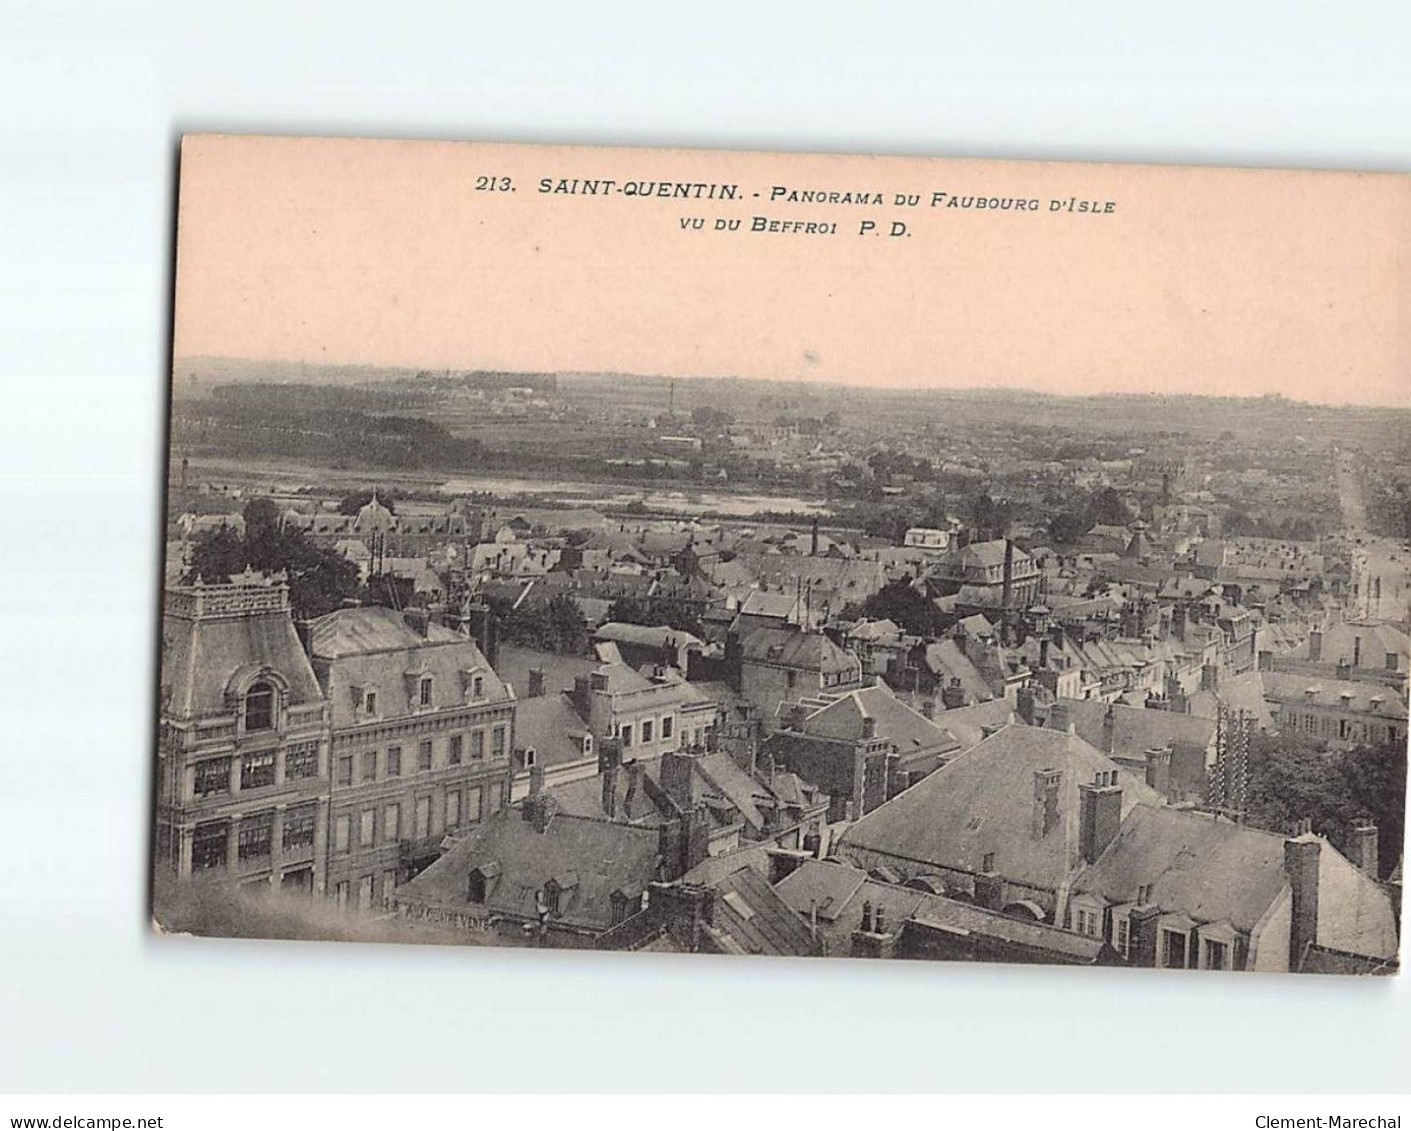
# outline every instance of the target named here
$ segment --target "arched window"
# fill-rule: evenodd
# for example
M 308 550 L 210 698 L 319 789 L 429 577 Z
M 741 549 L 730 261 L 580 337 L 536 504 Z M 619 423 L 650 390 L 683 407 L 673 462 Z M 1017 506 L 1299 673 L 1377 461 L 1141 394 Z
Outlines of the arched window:
M 268 682 L 257 682 L 250 687 L 245 696 L 244 705 L 245 731 L 254 731 L 271 729 L 274 724 L 274 712 L 275 694 L 274 689 Z

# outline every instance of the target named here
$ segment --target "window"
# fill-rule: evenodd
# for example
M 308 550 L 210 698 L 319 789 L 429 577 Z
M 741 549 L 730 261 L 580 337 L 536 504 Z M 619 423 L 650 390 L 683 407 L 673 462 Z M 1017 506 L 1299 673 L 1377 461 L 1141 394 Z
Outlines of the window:
M 242 759 L 241 772 L 241 789 L 245 790 L 259 788 L 272 785 L 275 779 L 275 753 L 271 752 L 245 755 Z
M 386 777 L 397 777 L 401 775 L 401 746 L 390 746 L 386 753 Z
M 359 910 L 366 911 L 371 908 L 373 891 L 373 876 L 369 874 L 362 877 L 359 882 L 358 904 Z
M 556 915 L 560 914 L 561 900 L 561 889 L 556 881 L 552 879 L 547 882 L 543 890 L 545 906 L 549 914 Z
M 667 740 L 672 738 L 674 730 L 674 716 L 664 716 L 661 721 L 661 739 Z
M 504 758 L 506 754 L 507 740 L 507 729 L 502 726 L 496 726 L 492 732 L 492 756 L 497 759 Z
M 397 874 L 395 870 L 384 870 L 382 874 L 382 897 L 385 902 L 389 901 L 397 885 Z
M 351 830 L 351 816 L 344 814 L 339 816 L 335 819 L 334 832 L 334 851 L 342 853 L 349 851 Z
M 418 705 L 422 707 L 430 707 L 432 704 L 432 680 L 430 676 L 424 676 L 419 680 L 418 687 Z
M 479 785 L 467 788 L 465 796 L 465 820 L 472 822 L 478 822 L 482 817 L 482 789 Z
M 786 671 L 786 686 L 789 690 L 793 690 L 796 686 L 797 678 L 797 672 L 791 669 Z
M 990 852 L 983 855 L 982 864 L 982 871 L 986 873 L 992 873 L 995 869 L 995 852 Z
M 271 851 L 273 823 L 273 813 L 266 812 L 241 819 L 238 836 L 238 859 L 242 862 L 269 856 Z
M 417 840 L 426 840 L 430 834 L 430 797 L 422 797 L 415 800 L 414 835 Z
M 289 810 L 285 813 L 282 839 L 283 847 L 287 850 L 312 847 L 315 839 L 316 813 L 315 807 L 310 805 Z
M 363 705 L 364 711 L 367 715 L 375 715 L 377 712 L 377 692 L 370 690 L 365 692 Z
M 535 747 L 527 747 L 524 752 L 524 764 L 525 768 L 533 768 L 536 763 L 537 754 Z
M 418 746 L 418 771 L 429 771 L 432 767 L 432 744 L 431 740 L 422 740 Z
M 620 732 L 620 739 L 622 747 L 625 748 L 632 746 L 632 734 L 633 730 L 632 725 L 621 725 Z
M 476 699 L 484 698 L 484 677 L 476 675 L 472 681 L 472 696 Z
M 1100 932 L 1101 914 L 1093 909 L 1080 908 L 1075 910 L 1075 928 L 1078 933 L 1092 937 L 1097 936 Z
M 459 765 L 462 763 L 464 739 L 462 735 L 455 735 L 450 738 L 449 744 L 448 763 L 451 765 Z
M 1386 670 L 1394 672 L 1398 670 L 1399 658 L 1397 653 L 1388 651 L 1385 655 L 1385 664 Z
M 384 810 L 384 819 L 383 823 L 384 841 L 393 842 L 400 838 L 400 806 L 396 803 L 389 803 Z
M 366 751 L 362 757 L 362 769 L 361 780 L 365 782 L 376 781 L 377 757 L 377 751 Z
M 1164 955 L 1163 965 L 1167 968 L 1176 969 L 1185 969 L 1187 964 L 1187 937 L 1183 932 L 1169 931 L 1163 931 Z
M 1120 917 L 1114 917 L 1113 924 L 1113 939 L 1115 949 L 1125 957 L 1128 956 L 1129 949 L 1130 929 L 1129 919 L 1125 915 Z
M 200 798 L 216 794 L 228 793 L 230 788 L 231 760 L 227 757 L 195 763 L 194 797 Z
M 344 909 L 348 906 L 349 894 L 349 883 L 346 881 L 338 882 L 335 888 L 335 900 L 336 906 L 340 909 Z
M 494 814 L 499 812 L 503 803 L 503 791 L 506 787 L 505 783 L 498 786 L 492 786 L 487 796 L 488 800 L 488 814 Z M 478 809 L 478 788 L 472 791 L 472 809 Z
M 256 731 L 272 729 L 274 724 L 274 689 L 268 682 L 257 682 L 250 687 L 245 696 L 244 703 L 245 731 Z
M 472 760 L 483 760 L 485 743 L 485 735 L 483 731 L 478 730 L 471 733 L 471 756 Z
M 462 796 L 459 790 L 452 790 L 446 794 L 446 812 L 445 823 L 448 828 L 453 828 L 459 825 L 461 820 L 461 804 Z
M 224 820 L 197 825 L 193 833 L 192 850 L 192 872 L 222 867 L 226 865 L 229 823 Z
M 346 786 L 352 784 L 353 776 L 353 759 L 351 755 L 347 755 L 338 757 L 337 764 L 336 784 Z
M 468 884 L 468 898 L 470 902 L 482 904 L 486 901 L 487 887 L 486 877 L 481 868 L 476 868 L 470 874 Z
M 286 753 L 285 758 L 286 769 L 285 774 L 286 780 L 297 780 L 315 777 L 318 775 L 318 745 L 313 743 L 309 743 L 290 748 Z
M 650 744 L 653 740 L 654 729 L 652 720 L 644 720 L 641 724 L 641 740 L 643 744 Z
M 1228 944 L 1222 940 L 1208 939 L 1204 941 L 1204 969 L 1221 970 L 1228 969 Z
M 361 810 L 360 814 L 359 833 L 359 843 L 361 847 L 371 847 L 375 840 L 375 810 L 371 808 Z

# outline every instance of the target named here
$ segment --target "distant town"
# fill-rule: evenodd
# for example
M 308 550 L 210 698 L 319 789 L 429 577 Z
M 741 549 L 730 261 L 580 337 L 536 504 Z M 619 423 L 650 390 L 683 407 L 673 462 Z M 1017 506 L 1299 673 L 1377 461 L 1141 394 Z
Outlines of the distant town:
M 1411 632 L 1411 410 L 1302 404 L 1281 398 L 1057 397 L 1015 390 L 926 391 L 721 378 L 380 369 L 195 357 L 174 365 L 154 833 L 154 919 L 162 930 L 194 934 L 754 955 L 985 961 L 1200 970 L 1386 975 L 1398 968 Z

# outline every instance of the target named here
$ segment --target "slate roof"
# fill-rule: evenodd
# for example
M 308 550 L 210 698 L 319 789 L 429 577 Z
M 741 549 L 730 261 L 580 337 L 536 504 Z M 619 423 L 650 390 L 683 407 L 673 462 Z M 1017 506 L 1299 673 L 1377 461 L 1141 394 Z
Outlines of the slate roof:
M 522 646 L 501 644 L 498 649 L 495 671 L 507 682 L 512 684 L 518 694 L 524 696 L 529 686 L 529 671 L 535 667 L 545 672 L 545 690 L 550 693 L 573 690 L 576 676 L 587 676 L 599 666 L 595 657 L 546 652 Z
M 953 736 L 961 750 L 967 750 L 979 744 L 985 737 L 984 728 L 1002 727 L 1010 723 L 1014 713 L 1014 706 L 1004 699 L 994 699 L 988 702 L 978 703 L 967 707 L 936 711 L 935 722 Z
M 1066 708 L 1079 736 L 1099 750 L 1106 752 L 1105 736 L 1106 718 L 1111 711 L 1113 726 L 1113 755 L 1140 759 L 1148 749 L 1165 746 L 1173 741 L 1205 748 L 1214 740 L 1215 724 L 1213 720 L 1184 713 L 1118 704 L 1110 704 L 1097 700 L 1059 699 L 1059 703 Z
M 620 889 L 642 889 L 657 876 L 658 834 L 655 829 L 555 813 L 542 834 L 515 809 L 505 809 L 461 841 L 419 875 L 396 890 L 398 902 L 460 908 L 470 908 L 468 884 L 471 871 L 478 866 L 498 865 L 499 875 L 489 880 L 485 906 L 490 912 L 528 919 L 535 917 L 535 894 L 554 878 L 563 890 L 559 915 L 550 920 L 601 932 L 612 925 L 611 893 Z
M 754 869 L 743 867 L 713 885 L 716 895 L 712 925 L 709 932 L 716 945 L 726 953 L 786 956 L 818 955 L 822 948 L 812 935 L 809 924 Z
M 941 682 L 942 687 L 948 686 L 952 678 L 958 679 L 967 697 L 977 702 L 986 702 L 995 698 L 983 676 L 973 663 L 961 650 L 953 639 L 947 638 L 929 643 L 925 646 L 925 661 L 929 669 Z
M 760 628 L 751 633 L 742 643 L 742 655 L 745 661 L 761 662 L 813 671 L 838 672 L 855 671 L 860 677 L 860 663 L 853 654 L 844 650 L 820 633 L 808 633 L 792 628 Z
M 517 749 L 534 748 L 537 762 L 548 770 L 556 766 L 584 760 L 583 739 L 589 729 L 575 710 L 567 695 L 562 692 L 518 700 L 515 717 L 515 745 Z
M 1125 817 L 1118 835 L 1096 862 L 1083 870 L 1072 884 L 1073 893 L 1090 892 L 1116 904 L 1135 902 L 1139 886 L 1152 885 L 1150 901 L 1166 911 L 1183 911 L 1199 921 L 1228 923 L 1242 931 L 1251 931 L 1288 883 L 1284 865 L 1284 837 L 1197 811 L 1141 804 Z
M 1333 708 L 1367 714 L 1383 719 L 1404 720 L 1408 717 L 1407 704 L 1396 692 L 1380 685 L 1291 673 L 1261 672 L 1266 699 L 1290 707 L 1307 704 L 1322 708 Z
M 1187 710 L 1192 715 L 1212 720 L 1218 718 L 1218 707 L 1222 703 L 1234 711 L 1242 710 L 1254 718 L 1258 729 L 1270 731 L 1276 727 L 1264 693 L 1263 673 L 1255 670 L 1238 675 L 1222 677 L 1216 691 L 1202 690 L 1187 697 Z
M 885 684 L 878 684 L 841 695 L 830 704 L 806 716 L 798 726 L 802 734 L 850 740 L 861 740 L 865 719 L 874 719 L 876 737 L 895 743 L 899 757 L 929 753 L 948 753 L 959 749 L 959 742 L 940 725 L 929 720 L 896 697 Z
M 1103 939 L 1084 936 L 1050 925 L 1008 916 L 968 903 L 872 879 L 860 869 L 835 861 L 807 860 L 775 886 L 776 892 L 806 921 L 812 907 L 816 906 L 820 933 L 831 956 L 851 953 L 851 933 L 860 923 L 863 902 L 883 911 L 890 929 L 902 928 L 908 919 L 954 931 L 993 938 L 1052 954 L 1056 958 L 1094 962 L 1102 951 Z
M 176 717 L 191 717 L 232 711 L 234 705 L 226 701 L 226 690 L 240 670 L 265 665 L 287 681 L 290 706 L 317 702 L 324 697 L 287 612 L 273 612 L 254 616 L 206 618 L 193 621 L 168 614 L 164 616 L 161 678 L 166 701 L 164 710 Z
M 1079 784 L 1092 782 L 1099 772 L 1120 771 L 1117 764 L 1076 735 L 1015 723 L 1004 727 L 851 825 L 839 840 L 840 855 L 852 849 L 883 853 L 918 864 L 933 864 L 979 873 L 986 853 L 996 853 L 996 869 L 1010 879 L 1055 889 L 1076 863 Z M 1042 770 L 1061 770 L 1058 825 L 1044 836 L 1034 837 L 1035 773 Z M 1118 780 L 1123 787 L 1122 810 L 1125 815 L 1141 802 L 1160 804 L 1159 795 L 1124 770 Z
M 387 608 L 364 607 L 337 610 L 313 622 L 311 632 L 314 666 L 330 704 L 333 727 L 351 726 L 359 722 L 352 688 L 376 690 L 379 720 L 410 716 L 418 712 L 413 705 L 416 682 L 421 675 L 432 675 L 432 709 L 445 709 L 467 704 L 463 673 L 474 670 L 483 676 L 484 701 L 503 700 L 508 693 L 471 638 L 431 623 L 424 638 L 396 612 Z

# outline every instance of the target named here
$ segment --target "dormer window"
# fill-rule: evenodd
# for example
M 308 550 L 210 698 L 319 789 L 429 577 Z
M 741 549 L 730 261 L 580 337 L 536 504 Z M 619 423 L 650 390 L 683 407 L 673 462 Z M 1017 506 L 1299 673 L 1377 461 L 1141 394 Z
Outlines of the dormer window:
M 422 676 L 418 682 L 417 702 L 419 706 L 424 708 L 432 706 L 432 678 L 429 676 Z
M 261 681 L 252 685 L 246 693 L 244 699 L 244 723 L 246 731 L 259 731 L 272 729 L 274 724 L 274 712 L 275 692 L 271 684 Z
M 363 710 L 366 715 L 375 715 L 377 712 L 377 694 L 375 690 L 366 690 L 363 695 Z
M 537 759 L 537 753 L 534 747 L 527 747 L 524 752 L 524 765 L 527 769 L 532 768 L 536 765 Z
M 582 741 L 582 752 L 585 757 L 591 757 L 593 753 L 593 738 L 591 734 L 584 734 Z

